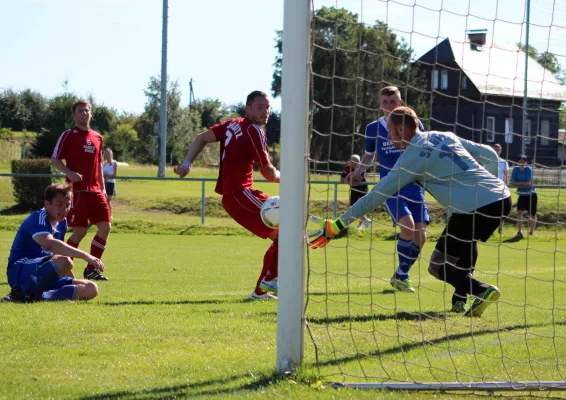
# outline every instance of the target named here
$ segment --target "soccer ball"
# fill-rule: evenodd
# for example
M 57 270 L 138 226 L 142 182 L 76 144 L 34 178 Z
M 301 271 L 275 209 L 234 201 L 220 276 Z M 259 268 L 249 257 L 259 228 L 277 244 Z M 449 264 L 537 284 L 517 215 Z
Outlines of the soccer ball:
M 278 229 L 279 223 L 279 196 L 274 196 L 269 198 L 263 203 L 260 214 L 262 220 L 267 227 L 274 229 Z

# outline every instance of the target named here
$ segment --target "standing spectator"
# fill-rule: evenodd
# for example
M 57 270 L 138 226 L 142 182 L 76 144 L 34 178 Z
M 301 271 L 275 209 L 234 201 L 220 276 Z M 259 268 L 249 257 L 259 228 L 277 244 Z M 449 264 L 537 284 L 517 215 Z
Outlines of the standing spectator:
M 364 170 L 361 175 L 357 175 L 355 180 L 350 187 L 350 207 L 358 201 L 362 197 L 367 194 L 368 190 L 366 178 L 366 173 Z M 353 171 L 354 171 L 359 167 L 360 163 L 360 156 L 355 154 L 351 156 L 350 161 L 345 167 L 341 175 L 341 182 L 345 182 L 345 178 Z M 360 219 L 357 229 L 360 230 L 364 227 L 369 229 L 372 221 L 364 215 Z
M 517 187 L 517 194 L 519 195 L 517 205 L 517 221 L 518 231 L 516 237 L 518 240 L 523 238 L 522 230 L 524 212 L 529 211 L 529 235 L 533 235 L 537 219 L 536 215 L 537 213 L 538 198 L 535 187 L 532 182 L 533 174 L 531 167 L 527 166 L 528 162 L 526 155 L 521 155 L 518 160 L 518 165 L 513 168 L 511 179 L 511 184 Z
M 101 135 L 90 128 L 90 121 L 92 117 L 92 105 L 86 100 L 78 100 L 72 106 L 72 116 L 76 123 L 74 127 L 64 132 L 57 141 L 51 160 L 53 166 L 65 174 L 68 182 L 72 183 L 73 189 L 73 200 L 68 220 L 74 231 L 66 243 L 78 249 L 80 243 L 87 233 L 89 222 L 97 226 L 97 231 L 91 243 L 90 254 L 97 259 L 101 258 L 104 251 L 111 228 L 110 217 L 110 209 L 107 201 L 103 178 L 102 153 L 103 139 Z M 109 280 L 90 262 L 85 269 L 83 275 L 85 279 L 98 280 Z
M 509 165 L 507 161 L 501 157 L 502 148 L 500 144 L 494 144 L 493 147 L 499 159 L 499 173 L 498 177 L 507 185 L 508 185 L 508 177 Z M 503 233 L 504 219 L 502 219 L 499 229 L 499 233 L 501 234 Z
M 115 180 L 118 171 L 118 167 L 117 163 L 113 158 L 113 153 L 110 148 L 106 148 L 104 152 L 104 157 L 103 172 L 107 197 L 108 204 L 110 208 L 110 212 L 112 213 L 112 208 L 111 201 L 112 197 L 116 195 L 115 186 Z

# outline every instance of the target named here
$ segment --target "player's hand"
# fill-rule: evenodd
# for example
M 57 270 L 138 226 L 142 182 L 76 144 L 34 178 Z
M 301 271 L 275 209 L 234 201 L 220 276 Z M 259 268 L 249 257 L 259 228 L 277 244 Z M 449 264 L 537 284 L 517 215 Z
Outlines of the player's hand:
M 97 258 L 90 255 L 87 255 L 89 256 L 85 258 L 85 261 L 94 266 L 96 270 L 100 271 L 100 272 L 104 271 L 104 265 L 101 260 Z
M 314 249 L 325 247 L 341 230 L 346 229 L 346 225 L 339 218 L 335 220 L 320 220 L 320 229 L 310 233 L 308 235 L 309 246 Z
M 173 170 L 175 174 L 178 174 L 180 178 L 183 178 L 188 175 L 192 167 L 192 163 L 188 161 L 184 161 L 181 165 L 177 166 L 175 166 Z
M 71 171 L 66 175 L 72 183 L 76 183 L 81 182 L 83 178 L 82 175 L 77 173 L 78 172 Z
M 356 183 L 357 182 L 361 180 L 361 173 L 357 171 L 353 171 L 346 176 L 344 180 L 345 183 L 351 185 L 355 185 Z

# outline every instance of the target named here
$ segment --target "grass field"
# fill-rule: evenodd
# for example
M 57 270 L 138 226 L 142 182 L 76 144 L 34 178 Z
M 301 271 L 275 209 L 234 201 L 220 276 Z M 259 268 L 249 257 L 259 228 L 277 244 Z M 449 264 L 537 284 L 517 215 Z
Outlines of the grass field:
M 566 380 L 566 275 L 565 230 L 547 227 L 528 240 L 514 242 L 508 239 L 516 232 L 508 225 L 505 236 L 481 245 L 477 276 L 500 287 L 503 295 L 497 306 L 489 307 L 483 318 L 472 320 L 446 311 L 452 292 L 427 274 L 428 259 L 442 224 L 430 225 L 432 239 L 426 244 L 420 263 L 412 269 L 412 278 L 418 289 L 414 295 L 392 293 L 389 282 L 395 263 L 395 241 L 386 239 L 395 233 L 386 217 L 375 214 L 374 234 L 355 232 L 324 250 L 309 252 L 308 302 L 304 368 L 290 380 L 274 376 L 277 305 L 271 302 L 250 302 L 246 300 L 254 286 L 268 243 L 250 236 L 222 213 L 211 183 L 207 183 L 207 220 L 200 225 L 200 181 L 118 181 L 113 232 L 103 258 L 111 281 L 100 283 L 100 296 L 89 303 L 1 304 L 0 333 L 0 399 L 28 398 L 125 399 L 222 398 L 230 397 L 259 398 L 285 397 L 300 398 L 470 398 L 465 394 L 381 392 L 331 388 L 329 381 L 473 381 Z M 7 257 L 15 230 L 26 214 L 9 211 L 13 205 L 10 178 L 0 178 L 0 255 Z M 563 193 L 555 189 L 540 199 L 549 214 L 556 211 Z M 123 176 L 155 176 L 155 167 L 130 167 L 121 169 Z M 195 169 L 193 177 L 213 177 L 216 171 Z M 278 187 L 269 183 L 257 187 L 276 195 Z M 323 186 L 312 197 L 324 202 Z M 10 291 L 2 274 L 0 292 Z M 81 273 L 85 263 L 78 261 L 76 271 Z

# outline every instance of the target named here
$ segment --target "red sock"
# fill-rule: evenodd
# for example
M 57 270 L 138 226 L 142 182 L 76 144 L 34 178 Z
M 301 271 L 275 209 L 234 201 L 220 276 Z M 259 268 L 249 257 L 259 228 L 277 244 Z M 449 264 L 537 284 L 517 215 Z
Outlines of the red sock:
M 91 243 L 90 254 L 95 257 L 100 259 L 101 258 L 105 248 L 106 242 L 106 240 L 102 239 L 99 235 L 95 235 Z M 87 267 L 87 269 L 91 270 L 96 268 L 92 265 L 90 263 Z
M 79 245 L 78 244 L 74 242 L 69 238 L 67 241 L 67 244 L 72 247 L 74 248 L 78 248 Z M 72 261 L 75 258 L 71 257 L 70 257 Z
M 278 238 L 276 238 L 265 254 L 264 257 L 263 267 L 261 273 L 257 282 L 255 291 L 258 295 L 266 293 L 260 289 L 260 284 L 263 279 L 270 280 L 275 279 L 278 275 Z

